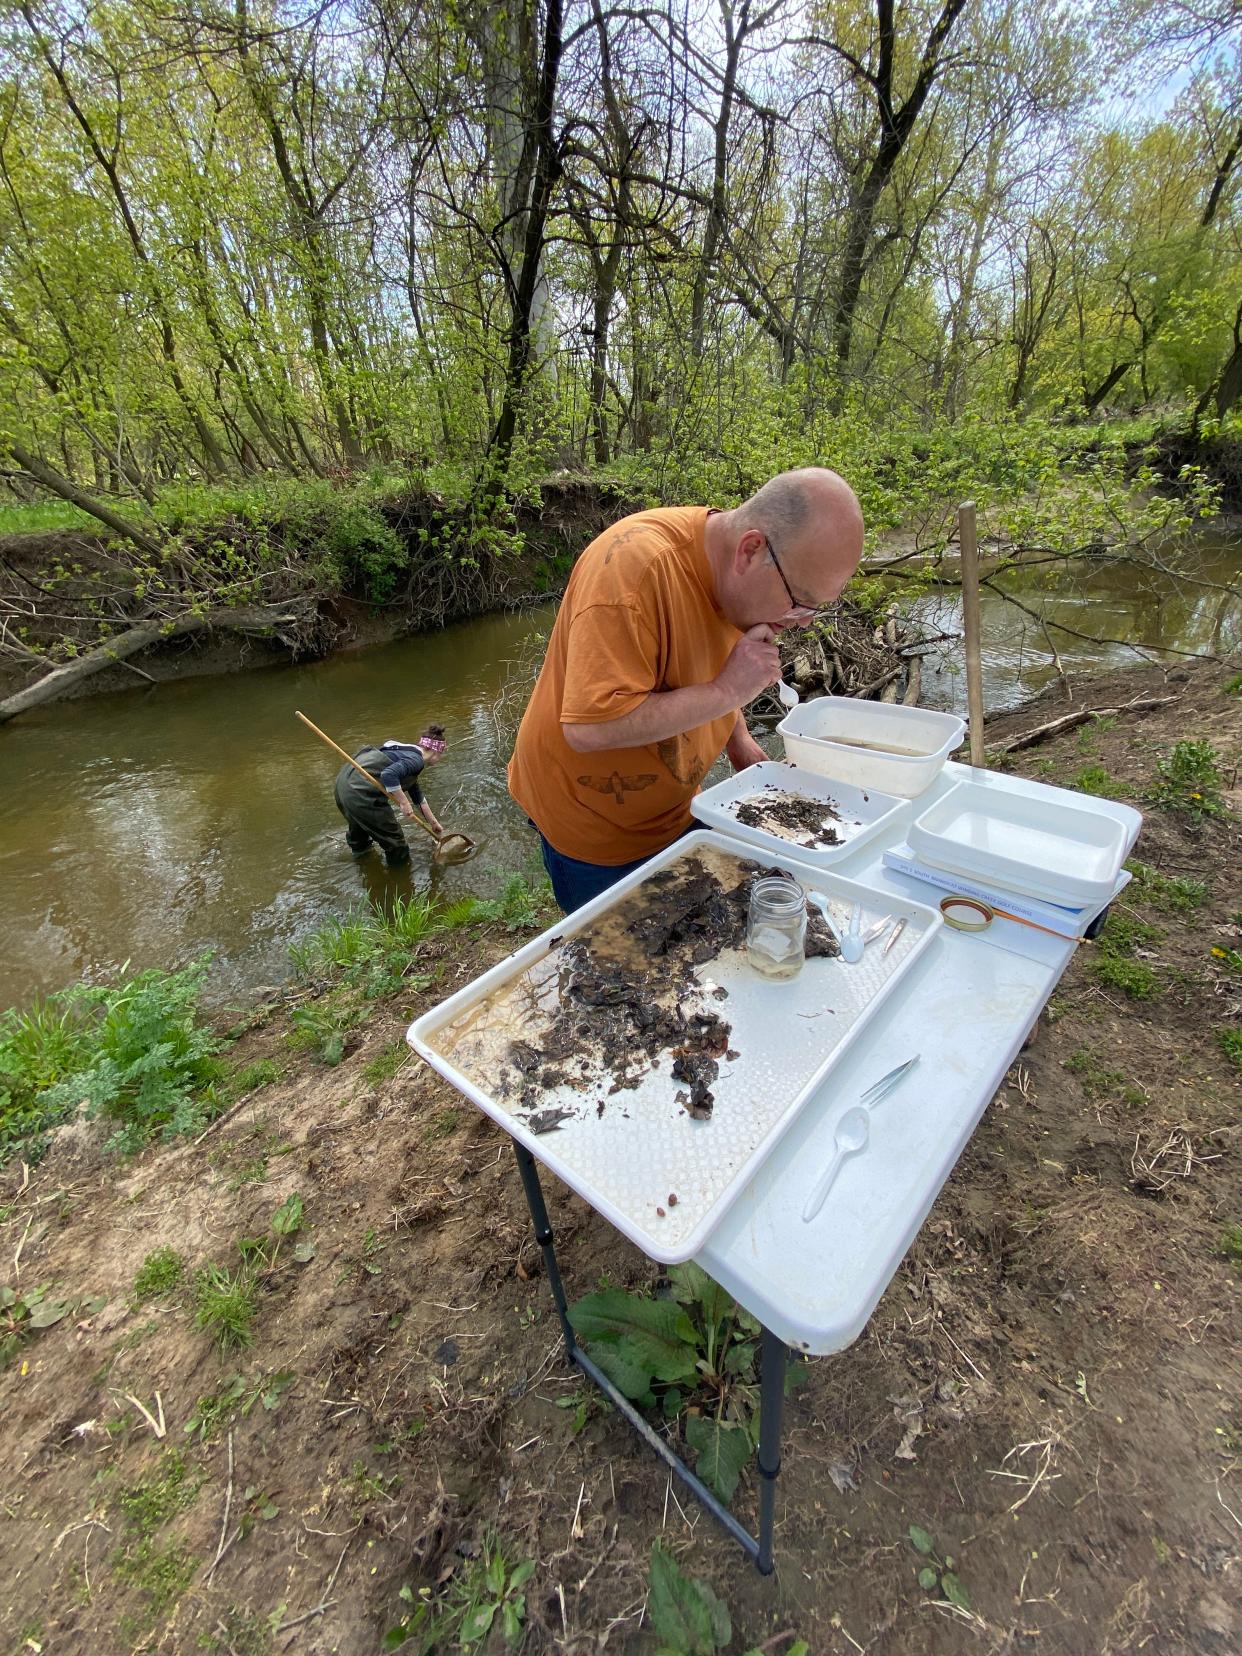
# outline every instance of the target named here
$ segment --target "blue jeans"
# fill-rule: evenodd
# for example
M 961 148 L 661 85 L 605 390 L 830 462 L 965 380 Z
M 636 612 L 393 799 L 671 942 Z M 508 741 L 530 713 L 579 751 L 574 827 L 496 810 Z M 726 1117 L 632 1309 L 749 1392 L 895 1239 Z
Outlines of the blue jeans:
M 568 913 L 585 904 L 640 867 L 648 859 L 644 858 L 620 865 L 599 865 L 571 858 L 560 853 L 540 834 L 543 863 L 551 880 L 555 898 L 563 912 Z

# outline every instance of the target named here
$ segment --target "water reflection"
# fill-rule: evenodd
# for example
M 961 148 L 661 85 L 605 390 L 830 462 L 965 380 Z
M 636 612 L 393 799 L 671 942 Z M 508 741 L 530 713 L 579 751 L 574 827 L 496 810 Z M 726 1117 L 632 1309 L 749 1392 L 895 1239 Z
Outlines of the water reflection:
M 1242 603 L 1224 587 L 1238 587 L 1242 563 L 1238 544 L 1222 538 L 1203 541 L 1177 575 L 1135 563 L 1078 564 L 1071 578 L 1058 566 L 1010 571 L 1001 579 L 1014 604 L 985 587 L 981 597 L 985 700 L 989 710 L 1015 706 L 1058 676 L 1053 648 L 1071 679 L 1141 662 L 1140 650 L 1227 654 L 1242 647 Z M 953 645 L 948 656 L 928 657 L 924 667 L 924 701 L 965 711 L 965 682 Z M 930 594 L 918 608 L 928 631 L 962 632 L 961 600 L 954 589 Z

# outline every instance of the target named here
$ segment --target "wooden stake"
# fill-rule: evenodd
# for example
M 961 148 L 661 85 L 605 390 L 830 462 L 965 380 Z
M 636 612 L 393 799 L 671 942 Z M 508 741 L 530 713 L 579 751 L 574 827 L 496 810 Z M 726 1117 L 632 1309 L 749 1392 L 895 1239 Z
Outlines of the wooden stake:
M 960 504 L 958 520 L 965 641 L 965 653 L 971 766 L 982 767 L 985 762 L 978 553 L 975 502 L 970 501 Z

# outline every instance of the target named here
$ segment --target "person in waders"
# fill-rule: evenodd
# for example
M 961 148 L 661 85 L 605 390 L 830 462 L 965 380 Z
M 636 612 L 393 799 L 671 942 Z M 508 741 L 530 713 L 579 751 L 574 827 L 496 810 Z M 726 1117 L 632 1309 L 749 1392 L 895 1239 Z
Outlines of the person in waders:
M 373 843 L 380 845 L 389 868 L 399 867 L 410 861 L 410 852 L 396 813 L 412 818 L 416 805 L 438 839 L 444 830 L 423 795 L 418 779 L 424 769 L 438 762 L 447 747 L 442 726 L 431 723 L 415 744 L 387 741 L 378 746 L 368 745 L 354 755 L 355 761 L 380 782 L 388 797 L 384 798 L 350 765 L 343 766 L 335 779 L 335 803 L 347 822 L 346 841 L 354 856 L 364 856 Z

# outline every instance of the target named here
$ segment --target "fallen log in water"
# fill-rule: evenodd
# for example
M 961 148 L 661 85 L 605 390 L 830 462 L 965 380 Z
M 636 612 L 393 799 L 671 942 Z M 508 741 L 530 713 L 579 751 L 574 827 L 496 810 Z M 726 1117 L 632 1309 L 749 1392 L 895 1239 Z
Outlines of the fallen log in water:
M 20 713 L 57 698 L 77 684 L 107 668 L 120 663 L 148 646 L 215 628 L 275 636 L 295 648 L 296 640 L 288 636 L 288 629 L 302 624 L 315 605 L 304 602 L 285 606 L 223 608 L 201 612 L 188 612 L 171 619 L 154 619 L 120 633 L 99 646 L 63 666 L 58 667 L 25 688 L 0 702 L 0 722 L 6 722 Z

